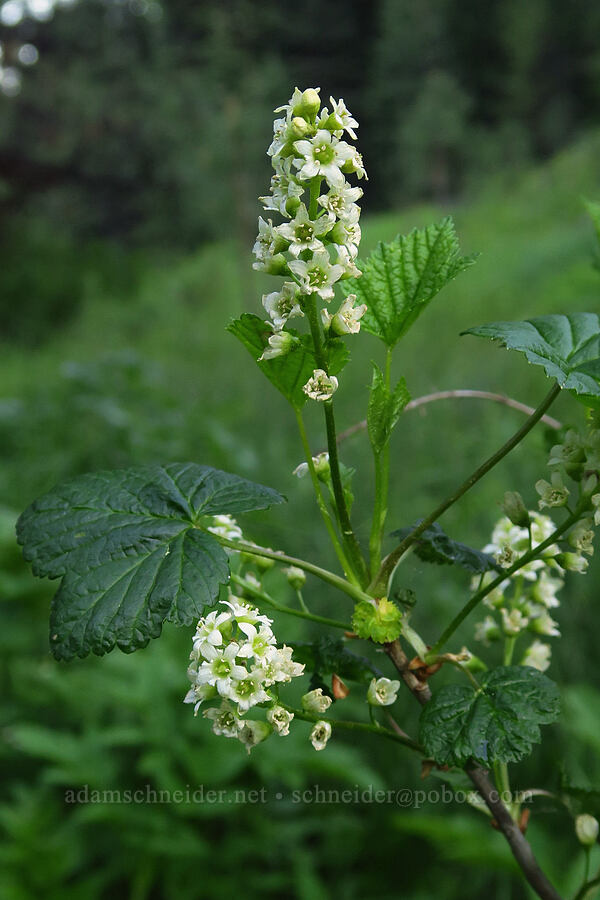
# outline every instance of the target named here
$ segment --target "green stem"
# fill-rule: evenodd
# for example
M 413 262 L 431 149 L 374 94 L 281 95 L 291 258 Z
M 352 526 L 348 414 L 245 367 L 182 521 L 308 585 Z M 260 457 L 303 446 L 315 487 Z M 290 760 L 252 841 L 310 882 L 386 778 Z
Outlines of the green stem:
M 333 403 L 331 399 L 323 402 L 331 478 L 337 514 L 340 524 L 344 546 L 353 569 L 354 574 L 360 583 L 365 586 L 368 581 L 368 575 L 362 553 L 351 524 L 341 479 Z M 321 330 L 316 303 L 313 295 L 309 294 L 305 302 L 305 311 L 309 322 L 315 353 L 315 358 L 318 366 L 327 372 L 327 365 L 322 340 Z
M 456 490 L 429 515 L 419 523 L 385 559 L 379 571 L 369 587 L 369 593 L 376 595 L 386 593 L 388 582 L 398 562 L 404 553 L 420 536 L 429 527 L 448 509 L 455 503 L 513 449 L 517 446 L 541 418 L 561 391 L 560 387 L 556 382 L 540 404 L 523 425 L 498 451 L 491 456 Z
M 573 900 L 588 900 L 588 892 L 594 888 L 600 886 L 600 875 L 597 876 L 583 884 L 578 892 Z
M 334 730 L 335 728 L 347 730 L 373 733 L 387 738 L 403 745 L 421 754 L 423 753 L 423 749 L 417 742 L 410 738 L 400 735 L 384 726 L 367 723 L 343 720 L 327 720 Z M 300 709 L 292 707 L 280 702 L 280 705 L 284 707 L 287 711 L 293 713 L 296 718 L 313 723 L 323 721 L 323 717 L 315 714 L 308 713 Z
M 503 666 L 510 666 L 512 662 L 513 654 L 516 641 L 516 636 L 506 638 L 504 643 L 504 647 Z
M 508 767 L 506 763 L 495 762 L 493 765 L 497 790 L 501 793 L 502 801 L 507 805 L 511 803 L 510 796 L 511 798 L 510 783 L 508 773 Z
M 358 586 L 359 582 L 354 574 L 338 538 L 328 509 L 322 494 L 321 488 L 315 468 L 301 411 L 296 409 L 296 418 L 306 460 L 317 503 L 325 525 L 338 559 L 346 576 L 350 581 Z
M 301 610 L 281 604 L 261 589 L 245 581 L 243 577 L 231 573 L 231 581 L 243 588 L 243 590 L 255 599 L 264 602 L 277 611 L 332 627 L 338 628 L 347 631 L 352 631 L 352 626 L 347 623 L 310 613 L 305 610 Z
M 350 583 L 343 578 L 331 572 L 305 560 L 289 556 L 281 552 L 268 549 L 240 540 L 230 540 L 222 536 L 209 532 L 222 546 L 228 547 L 239 552 L 244 552 L 258 557 L 270 559 L 297 567 L 316 576 L 347 594 L 355 600 L 368 600 L 372 603 L 372 598 L 358 587 Z
M 310 611 L 307 606 L 304 600 L 303 595 L 301 590 L 297 589 L 296 593 L 300 608 L 304 612 L 310 614 Z
M 507 569 L 485 587 L 476 592 L 455 617 L 429 652 L 427 658 L 434 658 L 464 620 L 479 603 L 486 596 L 507 579 L 528 563 L 534 559 L 575 523 L 588 502 L 586 497 L 585 504 L 580 503 L 574 513 L 567 518 L 561 525 L 557 527 L 550 537 L 518 559 L 513 566 Z
M 381 566 L 381 549 L 387 513 L 388 494 L 389 488 L 390 444 L 389 439 L 380 452 L 373 449 L 375 472 L 375 498 L 369 547 L 370 553 L 370 573 L 373 578 Z M 391 376 L 392 349 L 387 347 L 384 379 L 386 390 L 389 395 Z

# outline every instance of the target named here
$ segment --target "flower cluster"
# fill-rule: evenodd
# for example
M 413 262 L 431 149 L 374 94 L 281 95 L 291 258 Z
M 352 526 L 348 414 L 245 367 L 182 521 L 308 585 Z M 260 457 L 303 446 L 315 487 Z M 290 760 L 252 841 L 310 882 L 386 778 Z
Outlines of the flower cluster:
M 600 429 L 593 429 L 584 434 L 569 429 L 563 441 L 552 448 L 548 462 L 551 472 L 550 481 L 542 479 L 536 483 L 539 509 L 567 507 L 570 514 L 569 527 L 556 542 L 551 542 L 538 557 L 531 560 L 487 595 L 484 601 L 494 612 L 476 625 L 475 637 L 487 643 L 503 638 L 514 639 L 526 632 L 536 637 L 526 650 L 521 662 L 544 671 L 550 665 L 551 647 L 539 637 L 560 637 L 558 624 L 549 612 L 559 606 L 557 593 L 563 585 L 562 578 L 567 570 L 583 573 L 588 569 L 588 557 L 593 554 L 594 525 L 600 525 Z M 483 549 L 493 555 L 500 567 L 509 569 L 526 553 L 552 538 L 557 526 L 550 517 L 539 512 L 528 511 L 518 493 L 510 492 L 505 495 L 504 508 L 507 514 L 495 526 L 490 543 Z M 496 579 L 495 573 L 488 572 L 472 585 L 475 590 Z M 575 513 L 568 505 L 573 492 Z
M 263 296 L 263 305 L 269 317 L 272 333 L 261 359 L 271 359 L 289 352 L 298 339 L 285 329 L 289 320 L 304 315 L 308 304 L 330 303 L 334 296 L 334 285 L 342 279 L 361 276 L 355 262 L 361 237 L 359 200 L 363 190 L 348 183 L 346 176 L 366 177 L 363 161 L 355 147 L 343 139 L 345 135 L 355 141 L 358 124 L 347 109 L 343 100 L 330 99 L 331 109 L 321 107 L 319 88 L 300 91 L 297 87 L 288 103 L 276 110 L 281 116 L 275 120 L 273 140 L 268 150 L 274 171 L 269 195 L 260 198 L 265 210 L 279 215 L 287 220 L 280 224 L 259 216 L 259 230 L 253 250 L 255 258 L 254 268 L 285 279 L 280 289 Z M 356 304 L 356 296 L 350 294 L 333 315 L 323 308 L 321 313 L 324 329 L 338 336 L 358 333 L 366 307 Z M 337 380 L 318 368 L 304 388 L 308 396 L 319 401 L 329 399 L 337 387 Z
M 271 688 L 303 674 L 304 665 L 293 662 L 291 647 L 278 648 L 271 626 L 273 621 L 231 593 L 228 599 L 219 605 L 226 608 L 213 611 L 199 621 L 194 635 L 188 675 L 192 685 L 183 702 L 194 704 L 195 715 L 202 703 L 220 701 L 220 706 L 204 709 L 204 716 L 212 720 L 214 734 L 240 739 L 249 750 L 274 731 L 280 735 L 287 735 L 292 715 L 279 705 Z M 243 718 L 249 709 L 259 705 L 268 705 L 267 722 Z

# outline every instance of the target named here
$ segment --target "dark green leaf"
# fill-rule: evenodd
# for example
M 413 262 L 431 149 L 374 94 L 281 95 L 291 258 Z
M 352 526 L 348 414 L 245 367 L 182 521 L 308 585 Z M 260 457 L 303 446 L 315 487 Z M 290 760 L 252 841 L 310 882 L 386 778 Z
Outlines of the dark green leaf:
M 258 361 L 268 343 L 269 336 L 273 333 L 268 323 L 254 314 L 243 314 L 240 318 L 233 321 L 227 326 L 227 330 L 239 339 L 249 352 L 263 373 L 295 409 L 301 409 L 308 398 L 302 389 L 318 366 L 315 357 L 310 335 L 300 335 L 289 328 L 290 333 L 297 338 L 297 342 L 289 353 L 273 359 Z M 349 352 L 342 340 L 328 340 L 323 348 L 327 358 L 327 370 L 329 374 L 336 375 L 344 368 L 349 358 Z
M 378 366 L 373 363 L 373 375 L 367 413 L 367 425 L 369 438 L 375 453 L 380 453 L 389 441 L 393 429 L 397 423 L 402 411 L 411 398 L 404 378 L 400 379 L 392 393 L 386 386 L 383 375 Z
M 485 765 L 495 761 L 512 762 L 520 760 L 530 752 L 532 745 L 540 740 L 540 725 L 555 721 L 559 714 L 559 699 L 557 686 L 538 670 L 525 666 L 509 666 L 498 668 L 484 675 L 478 692 L 467 685 L 450 685 L 442 687 L 423 708 L 420 723 L 420 740 L 428 754 L 440 765 L 463 765 L 471 758 Z
M 362 320 L 362 326 L 392 348 L 403 336 L 433 298 L 443 287 L 474 262 L 475 257 L 460 257 L 459 246 L 452 219 L 448 217 L 422 230 L 415 229 L 408 235 L 398 237 L 388 244 L 380 243 L 367 259 L 358 263 L 362 273 L 361 278 L 344 280 L 341 285 L 345 294 L 355 293 L 358 301 L 367 305 L 367 310 Z
M 474 549 L 462 543 L 455 541 L 448 537 L 438 523 L 434 523 L 431 527 L 425 530 L 414 544 L 416 554 L 422 561 L 444 565 L 458 565 L 475 574 L 480 574 L 490 570 L 499 570 L 499 567 L 492 555 Z M 392 532 L 392 535 L 396 537 L 401 541 L 420 523 L 416 521 L 415 525 Z
M 224 472 L 190 463 L 173 464 L 87 474 L 57 487 L 33 503 L 22 515 L 17 524 L 17 536 L 26 560 L 30 561 L 35 575 L 63 579 L 51 607 L 51 646 L 55 657 L 65 659 L 110 651 L 116 644 L 126 652 L 133 651 L 159 635 L 164 619 L 187 625 L 200 616 L 205 606 L 215 601 L 221 584 L 228 582 L 229 572 L 226 553 L 211 534 L 201 528 L 203 517 L 265 508 L 284 499 L 276 491 Z
M 319 678 L 336 673 L 342 679 L 368 684 L 373 677 L 379 677 L 383 674 L 372 664 L 368 658 L 359 656 L 348 650 L 343 640 L 321 637 L 314 642 L 298 643 L 293 644 L 295 661 L 306 664 L 307 670 L 316 674 Z
M 523 352 L 530 363 L 542 366 L 549 377 L 556 378 L 561 388 L 567 389 L 596 401 L 600 399 L 600 321 L 598 315 L 593 313 L 575 313 L 568 315 L 550 315 L 519 322 L 497 322 L 469 329 L 463 334 L 471 334 L 498 340 L 508 349 L 513 349 Z

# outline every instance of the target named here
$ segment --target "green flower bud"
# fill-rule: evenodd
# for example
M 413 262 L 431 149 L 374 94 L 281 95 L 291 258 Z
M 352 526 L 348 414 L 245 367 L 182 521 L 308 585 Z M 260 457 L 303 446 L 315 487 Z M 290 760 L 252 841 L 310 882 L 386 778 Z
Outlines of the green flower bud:
M 503 510 L 512 523 L 520 527 L 528 527 L 530 520 L 529 513 L 526 508 L 520 493 L 508 491 L 504 496 L 504 500 L 502 506 Z
M 289 585 L 295 590 L 301 590 L 306 581 L 306 575 L 303 570 L 295 566 L 291 566 L 284 569 Z
M 276 275 L 283 275 L 288 273 L 288 265 L 286 260 L 282 253 L 278 253 L 273 256 L 265 263 L 264 270 L 267 274 Z
M 291 120 L 290 133 L 294 140 L 300 139 L 313 130 L 309 122 L 307 122 L 305 118 L 301 116 L 296 116 Z
M 292 110 L 293 117 L 302 117 L 309 120 L 314 120 L 320 108 L 321 104 L 318 89 L 305 89 L 302 94 L 300 101 Z
M 598 821 L 592 816 L 588 814 L 580 814 L 575 821 L 575 829 L 578 840 L 584 847 L 591 847 L 596 843 L 600 829 Z
M 377 643 L 388 643 L 395 640 L 402 631 L 402 614 L 399 608 L 391 601 L 386 598 L 382 598 L 378 601 L 361 600 L 356 604 L 352 620 L 353 629 L 358 636 L 365 639 L 371 639 Z

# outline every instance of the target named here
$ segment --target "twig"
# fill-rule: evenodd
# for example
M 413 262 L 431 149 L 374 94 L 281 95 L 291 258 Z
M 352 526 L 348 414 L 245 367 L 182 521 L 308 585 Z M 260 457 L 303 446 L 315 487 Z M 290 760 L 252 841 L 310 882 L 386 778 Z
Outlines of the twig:
M 490 780 L 486 770 L 474 763 L 465 765 L 465 771 L 483 799 L 487 807 L 494 817 L 526 879 L 542 900 L 561 900 L 560 896 L 541 870 L 528 842 L 511 816 L 509 811 L 500 798 L 498 792 Z M 426 682 L 421 682 L 409 668 L 409 661 L 398 640 L 397 640 L 386 645 L 385 650 L 410 691 L 420 704 L 424 706 L 431 698 L 431 691 Z
M 534 412 L 534 408 L 505 395 L 487 391 L 463 389 L 441 391 L 421 396 L 410 401 L 405 408 L 405 412 L 413 410 L 430 403 L 447 399 L 479 399 L 493 401 L 530 415 Z M 368 422 L 364 419 L 341 432 L 337 437 L 337 443 L 339 444 L 356 433 L 365 430 Z M 540 420 L 553 429 L 558 430 L 563 426 L 558 420 L 548 415 L 544 415 Z

